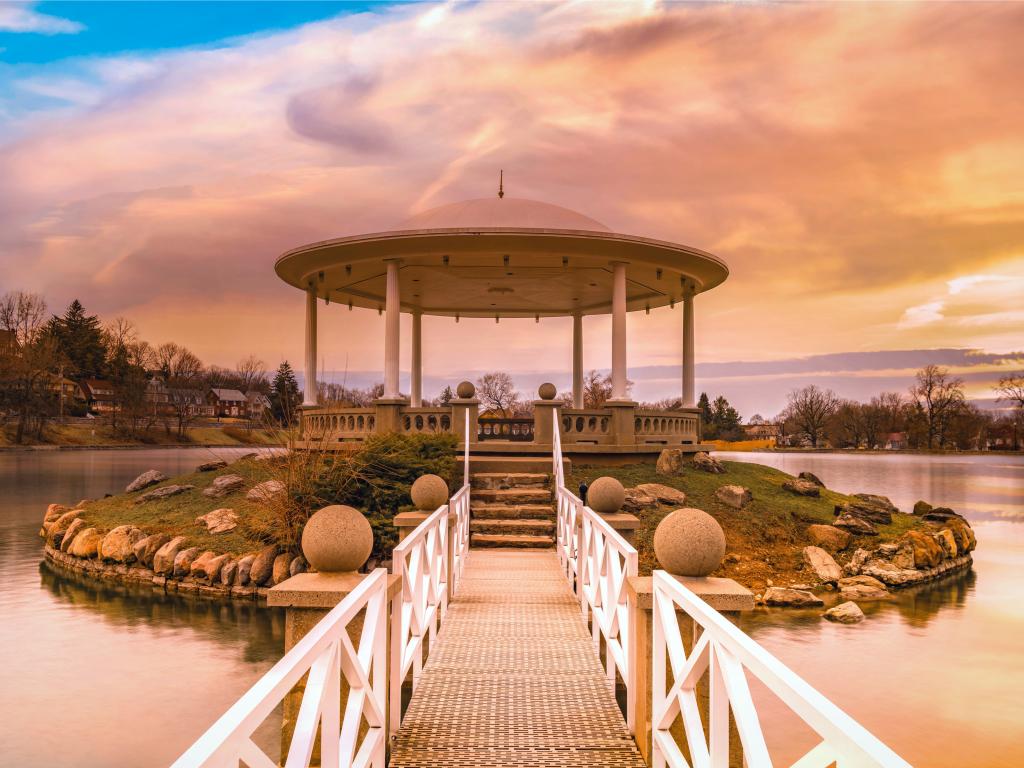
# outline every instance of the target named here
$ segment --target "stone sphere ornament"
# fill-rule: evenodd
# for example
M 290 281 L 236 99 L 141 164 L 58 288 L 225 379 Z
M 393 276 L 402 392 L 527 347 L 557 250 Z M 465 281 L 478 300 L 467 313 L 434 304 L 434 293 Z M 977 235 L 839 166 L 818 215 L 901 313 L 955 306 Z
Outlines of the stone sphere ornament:
M 373 545 L 373 534 L 370 524 L 360 511 L 349 506 L 333 505 L 320 510 L 310 517 L 303 530 L 301 544 L 303 555 L 309 564 L 322 573 L 356 572 L 369 558 Z
M 461 399 L 469 399 L 475 396 L 475 387 L 473 383 L 469 381 L 462 381 L 457 385 L 456 392 L 457 396 Z
M 721 564 L 726 550 L 726 541 L 723 529 L 716 519 L 704 511 L 694 508 L 683 508 L 674 511 L 665 517 L 658 525 L 653 538 L 653 543 L 656 557 L 663 569 L 674 575 L 697 577 L 707 576 Z
M 432 512 L 449 501 L 449 490 L 446 482 L 439 476 L 432 474 L 420 476 L 412 485 L 410 493 L 414 504 L 418 510 Z
M 538 392 L 539 397 L 543 400 L 553 400 L 557 394 L 557 390 L 554 384 L 547 382 L 540 385 Z
M 591 483 L 587 491 L 587 505 L 596 512 L 600 514 L 612 514 L 618 512 L 625 502 L 625 490 L 620 481 L 613 477 L 607 476 L 601 476 Z

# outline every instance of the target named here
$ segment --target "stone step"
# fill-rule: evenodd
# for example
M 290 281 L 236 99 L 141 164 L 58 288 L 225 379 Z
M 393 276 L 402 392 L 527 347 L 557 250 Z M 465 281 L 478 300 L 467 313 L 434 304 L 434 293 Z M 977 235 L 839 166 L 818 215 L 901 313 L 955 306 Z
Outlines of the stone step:
M 516 488 L 547 488 L 550 483 L 550 475 L 542 473 L 512 472 L 479 472 L 471 475 L 471 484 L 474 489 L 501 490 Z
M 531 456 L 497 455 L 471 455 L 470 460 L 470 474 L 481 473 L 550 473 L 552 469 L 552 461 L 550 450 L 545 455 Z M 568 458 L 563 458 L 563 465 L 566 475 L 571 474 L 571 463 Z M 457 459 L 457 469 L 460 476 L 463 468 L 463 458 L 461 454 Z
M 470 542 L 472 547 L 481 548 L 537 548 L 550 549 L 554 547 L 554 537 L 541 535 L 513 535 L 472 533 Z
M 492 519 L 482 520 L 471 520 L 470 529 L 473 534 L 531 534 L 535 535 L 544 534 L 553 534 L 555 529 L 555 523 L 551 520 L 523 519 Z
M 552 503 L 552 492 L 548 489 L 520 488 L 496 490 L 490 489 L 473 490 L 471 494 L 471 500 L 488 504 L 504 504 L 511 505 Z
M 477 504 L 471 502 L 471 514 L 473 518 L 484 519 L 555 519 L 555 510 L 551 504 L 524 504 L 520 505 L 502 504 Z

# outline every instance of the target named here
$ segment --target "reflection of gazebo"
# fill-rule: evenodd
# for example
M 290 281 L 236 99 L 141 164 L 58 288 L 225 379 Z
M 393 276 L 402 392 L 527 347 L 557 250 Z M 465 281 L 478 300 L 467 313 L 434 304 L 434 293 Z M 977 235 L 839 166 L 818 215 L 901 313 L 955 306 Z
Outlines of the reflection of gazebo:
M 462 425 L 462 410 L 469 410 L 475 426 L 476 402 L 472 396 L 456 398 L 448 408 L 422 408 L 421 315 L 509 318 L 573 317 L 573 407 L 561 409 L 565 449 L 593 453 L 647 452 L 668 445 L 696 446 L 700 439 L 698 411 L 694 407 L 693 296 L 723 283 L 729 272 L 723 261 L 708 253 L 678 244 L 615 233 L 591 218 L 564 208 L 540 202 L 497 197 L 449 204 L 415 216 L 391 230 L 310 244 L 288 251 L 277 260 L 276 271 L 282 279 L 306 292 L 306 345 L 303 438 L 323 445 L 357 440 L 374 431 L 446 431 Z M 371 408 L 318 408 L 316 385 L 317 301 L 370 309 L 385 313 L 384 394 Z M 682 409 L 670 411 L 641 411 L 627 396 L 627 312 L 673 307 L 682 305 Z M 612 398 L 600 409 L 583 410 L 582 327 L 583 315 L 612 314 Z M 399 392 L 400 312 L 409 312 L 412 318 L 411 398 L 406 401 Z M 536 422 L 529 431 L 537 448 L 550 450 L 550 427 L 542 424 L 555 402 L 538 400 Z M 497 439 L 487 449 L 504 450 Z M 516 440 L 515 451 L 522 451 L 525 443 Z

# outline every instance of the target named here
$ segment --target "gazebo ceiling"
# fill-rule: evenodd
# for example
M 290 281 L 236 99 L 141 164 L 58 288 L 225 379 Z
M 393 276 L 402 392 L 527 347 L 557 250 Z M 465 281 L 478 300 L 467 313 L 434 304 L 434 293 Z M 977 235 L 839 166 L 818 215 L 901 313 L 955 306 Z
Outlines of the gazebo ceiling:
M 683 245 L 614 233 L 593 219 L 561 207 L 535 201 L 493 198 L 450 204 L 421 213 L 401 223 L 395 230 L 342 238 L 299 247 L 280 256 L 275 267 L 280 278 L 303 290 L 312 282 L 320 296 L 341 304 L 374 309 L 384 308 L 386 260 L 398 259 L 402 310 L 433 315 L 475 317 L 524 317 L 611 313 L 612 262 L 626 262 L 627 307 L 631 311 L 660 307 L 681 299 L 686 284 L 699 293 L 724 282 L 729 269 L 717 256 Z

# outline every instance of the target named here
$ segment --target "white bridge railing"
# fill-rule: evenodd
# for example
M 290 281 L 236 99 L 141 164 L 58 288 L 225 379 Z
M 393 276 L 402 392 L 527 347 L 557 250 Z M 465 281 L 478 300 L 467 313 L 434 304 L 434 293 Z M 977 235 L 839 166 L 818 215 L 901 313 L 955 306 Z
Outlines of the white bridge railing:
M 636 550 L 605 520 L 565 487 L 559 421 L 556 414 L 553 429 L 553 472 L 556 502 L 556 548 L 559 559 L 580 602 L 584 622 L 590 624 L 595 650 L 600 657 L 603 646 L 607 674 L 610 684 L 614 686 L 617 672 L 625 687 L 627 698 L 627 725 L 633 734 L 635 709 L 632 700 L 636 690 L 633 680 L 633 644 L 630 639 L 631 627 L 627 589 L 627 578 L 638 574 L 638 555 Z
M 734 718 L 745 762 L 749 767 L 773 766 L 772 760 L 747 681 L 747 673 L 752 674 L 823 740 L 792 765 L 796 768 L 883 766 L 887 768 L 909 768 L 909 764 L 727 619 L 664 571 L 653 571 L 653 614 L 652 739 L 654 768 L 673 767 L 729 766 L 730 712 Z M 685 653 L 677 610 L 686 614 L 700 631 L 689 654 Z M 709 677 L 708 734 L 707 740 L 698 703 L 697 684 L 706 673 Z M 689 756 L 688 762 L 670 729 L 680 716 Z

